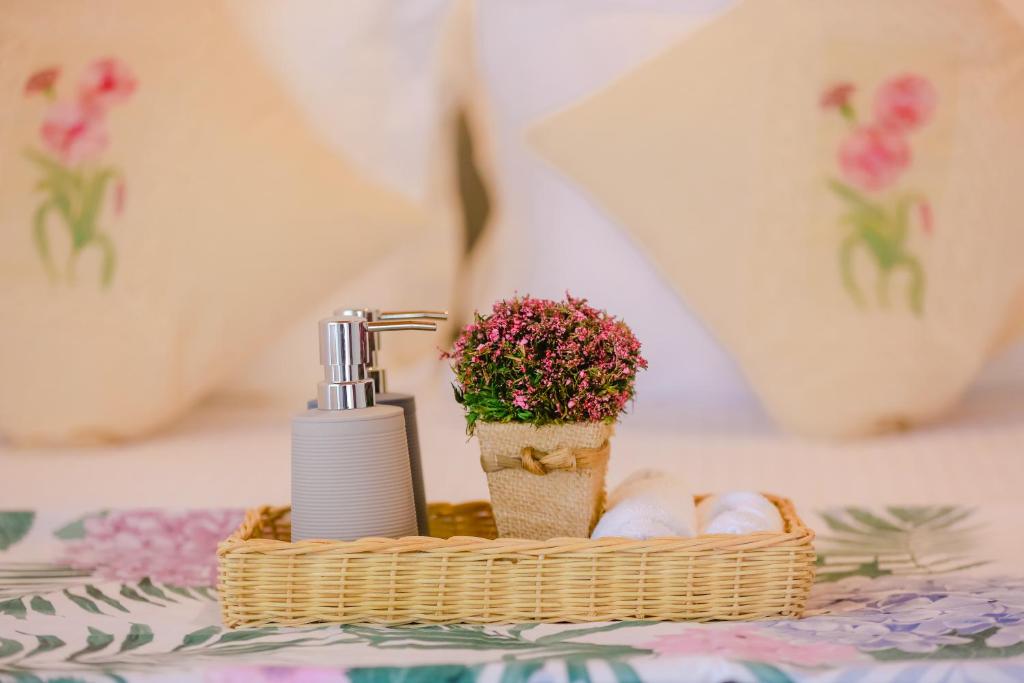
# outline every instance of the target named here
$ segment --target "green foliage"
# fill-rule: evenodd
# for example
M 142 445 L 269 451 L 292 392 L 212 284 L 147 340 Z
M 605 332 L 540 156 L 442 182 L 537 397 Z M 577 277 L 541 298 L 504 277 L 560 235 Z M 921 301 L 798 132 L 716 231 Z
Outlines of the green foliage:
M 820 535 L 817 542 L 819 558 L 818 580 L 823 582 L 839 580 L 848 576 L 874 577 L 892 574 L 926 574 L 958 571 L 987 563 L 971 557 L 970 553 L 977 545 L 979 526 L 967 524 L 973 512 L 971 508 L 955 506 L 889 506 L 881 512 L 853 506 L 828 510 L 821 515 L 831 533 Z
M 22 539 L 29 531 L 33 523 L 35 517 L 35 513 L 31 511 L 4 511 L 0 513 L 0 552 L 7 549 Z
M 90 172 L 85 169 L 69 168 L 35 150 L 26 150 L 25 156 L 38 166 L 43 175 L 35 188 L 46 196 L 33 215 L 33 239 L 40 257 L 51 280 L 58 280 L 59 270 L 53 259 L 48 231 L 52 217 L 56 217 L 68 233 L 71 250 L 63 275 L 70 284 L 74 282 L 76 264 L 81 252 L 88 247 L 100 250 L 101 260 L 100 284 L 104 289 L 111 284 L 116 267 L 116 250 L 111 240 L 97 225 L 105 196 L 112 180 L 120 176 L 114 168 L 101 168 Z
M 872 257 L 876 266 L 876 302 L 884 308 L 889 306 L 890 276 L 897 270 L 904 270 L 909 277 L 906 293 L 909 308 L 918 316 L 922 315 L 924 306 L 925 274 L 919 260 L 909 252 L 907 244 L 910 208 L 920 199 L 916 194 L 902 195 L 889 206 L 872 201 L 853 188 L 837 180 L 828 180 L 829 188 L 848 206 L 841 222 L 851 230 L 840 247 L 840 266 L 844 286 L 852 299 L 859 305 L 865 305 L 866 298 L 854 274 L 854 253 L 860 247 Z

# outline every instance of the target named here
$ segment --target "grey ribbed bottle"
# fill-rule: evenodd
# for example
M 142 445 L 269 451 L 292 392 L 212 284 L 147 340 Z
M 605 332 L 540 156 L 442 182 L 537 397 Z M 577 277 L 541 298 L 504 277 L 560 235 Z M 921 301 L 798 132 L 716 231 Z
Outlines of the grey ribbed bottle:
M 356 410 L 309 410 L 294 417 L 292 424 L 292 540 L 318 539 L 353 540 L 370 536 L 397 537 L 417 535 L 417 519 L 403 410 L 397 406 L 376 405 Z

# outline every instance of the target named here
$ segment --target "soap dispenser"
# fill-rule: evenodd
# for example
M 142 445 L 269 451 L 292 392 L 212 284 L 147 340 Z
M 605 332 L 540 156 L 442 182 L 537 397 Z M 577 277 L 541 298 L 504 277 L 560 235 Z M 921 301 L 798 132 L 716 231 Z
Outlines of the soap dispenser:
M 417 535 L 417 518 L 404 413 L 399 406 L 378 404 L 373 380 L 370 376 L 371 340 L 380 332 L 404 330 L 436 330 L 436 323 L 412 321 L 370 321 L 360 316 L 336 316 L 319 321 L 320 357 L 325 379 L 318 386 L 317 406 L 295 416 L 292 421 L 292 540 L 318 539 L 349 540 L 372 536 L 396 537 Z
M 381 341 L 378 335 L 370 335 L 370 376 L 373 380 L 377 394 L 377 403 L 400 407 L 404 412 L 407 439 L 408 443 L 419 534 L 423 536 L 429 536 L 427 506 L 416 414 L 415 396 L 408 393 L 389 391 L 386 372 L 381 365 L 379 354 Z M 387 322 L 417 321 L 428 320 L 445 320 L 449 317 L 446 311 L 385 311 L 365 309 L 338 309 L 333 314 L 341 316 L 360 316 L 370 321 Z

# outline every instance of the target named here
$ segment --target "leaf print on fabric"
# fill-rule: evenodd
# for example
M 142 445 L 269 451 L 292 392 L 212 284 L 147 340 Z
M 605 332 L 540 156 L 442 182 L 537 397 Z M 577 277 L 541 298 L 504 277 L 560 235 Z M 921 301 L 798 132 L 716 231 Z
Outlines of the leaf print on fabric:
M 110 634 L 90 626 L 88 629 L 89 634 L 86 641 L 86 647 L 76 652 L 68 657 L 71 662 L 82 656 L 100 651 L 104 649 L 114 641 L 114 636 Z
M 30 605 L 31 609 L 41 614 L 52 616 L 55 615 L 55 610 L 53 604 L 48 600 L 38 595 L 31 598 Z
M 106 510 L 100 510 L 102 511 L 92 512 L 77 518 L 54 531 L 52 535 L 62 540 L 72 540 L 84 538 L 86 534 L 85 525 L 86 520 L 96 517 L 102 517 L 110 512 Z
M 6 550 L 25 537 L 31 528 L 36 514 L 31 511 L 1 511 L 0 516 L 0 551 Z
M 744 665 L 754 677 L 757 683 L 793 683 L 793 679 L 783 671 L 774 666 L 759 662 L 744 662 Z
M 26 610 L 23 599 L 19 597 L 0 602 L 0 614 L 5 614 L 13 617 L 17 619 L 26 619 Z
M 206 642 L 215 635 L 222 629 L 218 626 L 212 625 L 189 633 L 184 636 L 181 644 L 175 647 L 173 651 L 179 651 L 179 650 L 201 644 Z
M 354 625 L 345 625 L 340 628 L 345 634 L 357 636 L 371 646 L 380 649 L 444 649 L 495 650 L 507 652 L 505 659 L 509 661 L 551 657 L 598 658 L 607 659 L 652 653 L 649 648 L 627 645 L 596 643 L 576 640 L 584 636 L 644 626 L 651 622 L 623 621 L 582 628 L 572 627 L 534 639 L 529 639 L 528 634 L 536 624 L 521 625 L 506 629 L 494 626 L 462 625 L 401 627 L 385 627 Z
M 136 649 L 153 641 L 154 637 L 153 631 L 148 625 L 136 623 L 132 623 L 129 631 L 122 643 L 119 652 L 122 653 Z
M 63 647 L 66 643 L 60 638 L 54 635 L 35 635 L 38 643 L 36 647 L 26 655 L 26 659 L 30 657 L 52 651 Z
M 891 574 L 928 574 L 958 571 L 986 564 L 986 560 L 970 555 L 979 544 L 979 526 L 971 523 L 973 509 L 956 506 L 892 506 L 876 511 L 855 507 L 835 508 L 820 514 L 831 533 L 820 533 L 815 543 L 819 558 L 817 582 L 835 581 L 850 576 L 876 577 Z
M 82 609 L 89 613 L 99 615 L 103 614 L 95 602 L 90 599 L 77 595 L 71 593 L 68 589 L 64 589 L 62 592 L 70 601 Z
M 846 232 L 839 249 L 841 281 L 851 299 L 859 306 L 866 306 L 868 299 L 855 272 L 857 253 L 864 253 L 872 259 L 875 270 L 874 300 L 882 308 L 889 308 L 891 283 L 895 273 L 906 275 L 905 295 L 908 307 L 917 316 L 923 315 L 926 280 L 925 269 L 908 244 L 912 223 L 919 223 L 924 234 L 930 236 L 934 230 L 931 204 L 921 193 L 911 190 L 886 193 L 912 165 L 912 156 L 908 136 L 929 122 L 936 106 L 937 94 L 931 83 L 921 76 L 911 74 L 892 78 L 881 85 L 875 93 L 873 119 L 865 123 L 860 121 L 852 99 L 856 89 L 852 83 L 844 82 L 829 86 L 820 98 L 822 108 L 837 111 L 850 128 L 839 145 L 836 159 L 841 178 L 828 178 L 828 187 L 846 209 L 839 222 Z
M 473 683 L 477 681 L 480 668 L 461 665 L 428 665 L 405 668 L 389 667 L 365 668 L 354 668 L 347 671 L 348 680 L 352 683 Z M 507 679 L 501 678 L 502 683 Z
M 0 637 L 0 659 L 10 656 L 22 651 L 23 647 L 20 642 Z
M 85 589 L 88 596 L 120 611 L 126 613 L 130 611 L 120 602 L 108 596 L 95 586 L 91 585 L 87 585 Z

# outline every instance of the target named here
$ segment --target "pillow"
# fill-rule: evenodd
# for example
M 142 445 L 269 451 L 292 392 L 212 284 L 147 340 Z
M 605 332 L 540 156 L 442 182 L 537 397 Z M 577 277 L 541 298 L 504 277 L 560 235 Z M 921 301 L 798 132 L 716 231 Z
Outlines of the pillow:
M 192 0 L 173 4 L 110 3 L 54 6 L 27 1 L 5 3 L 0 30 L 0 82 L 10 97 L 0 122 L 0 317 L 5 321 L 0 371 L 6 390 L 0 393 L 0 432 L 17 443 L 75 443 L 120 439 L 145 434 L 173 419 L 250 358 L 296 311 L 349 280 L 393 243 L 432 228 L 424 208 L 371 180 L 321 137 L 221 4 Z
M 852 436 L 905 427 L 938 417 L 955 402 L 996 347 L 1020 332 L 1024 198 L 1017 187 L 1024 163 L 1024 74 L 1016 67 L 1024 55 L 1022 29 L 998 2 L 866 2 L 760 0 L 744 3 L 600 93 L 538 124 L 531 134 L 537 150 L 577 182 L 626 226 L 661 272 L 732 352 L 768 409 L 784 425 L 809 435 Z

